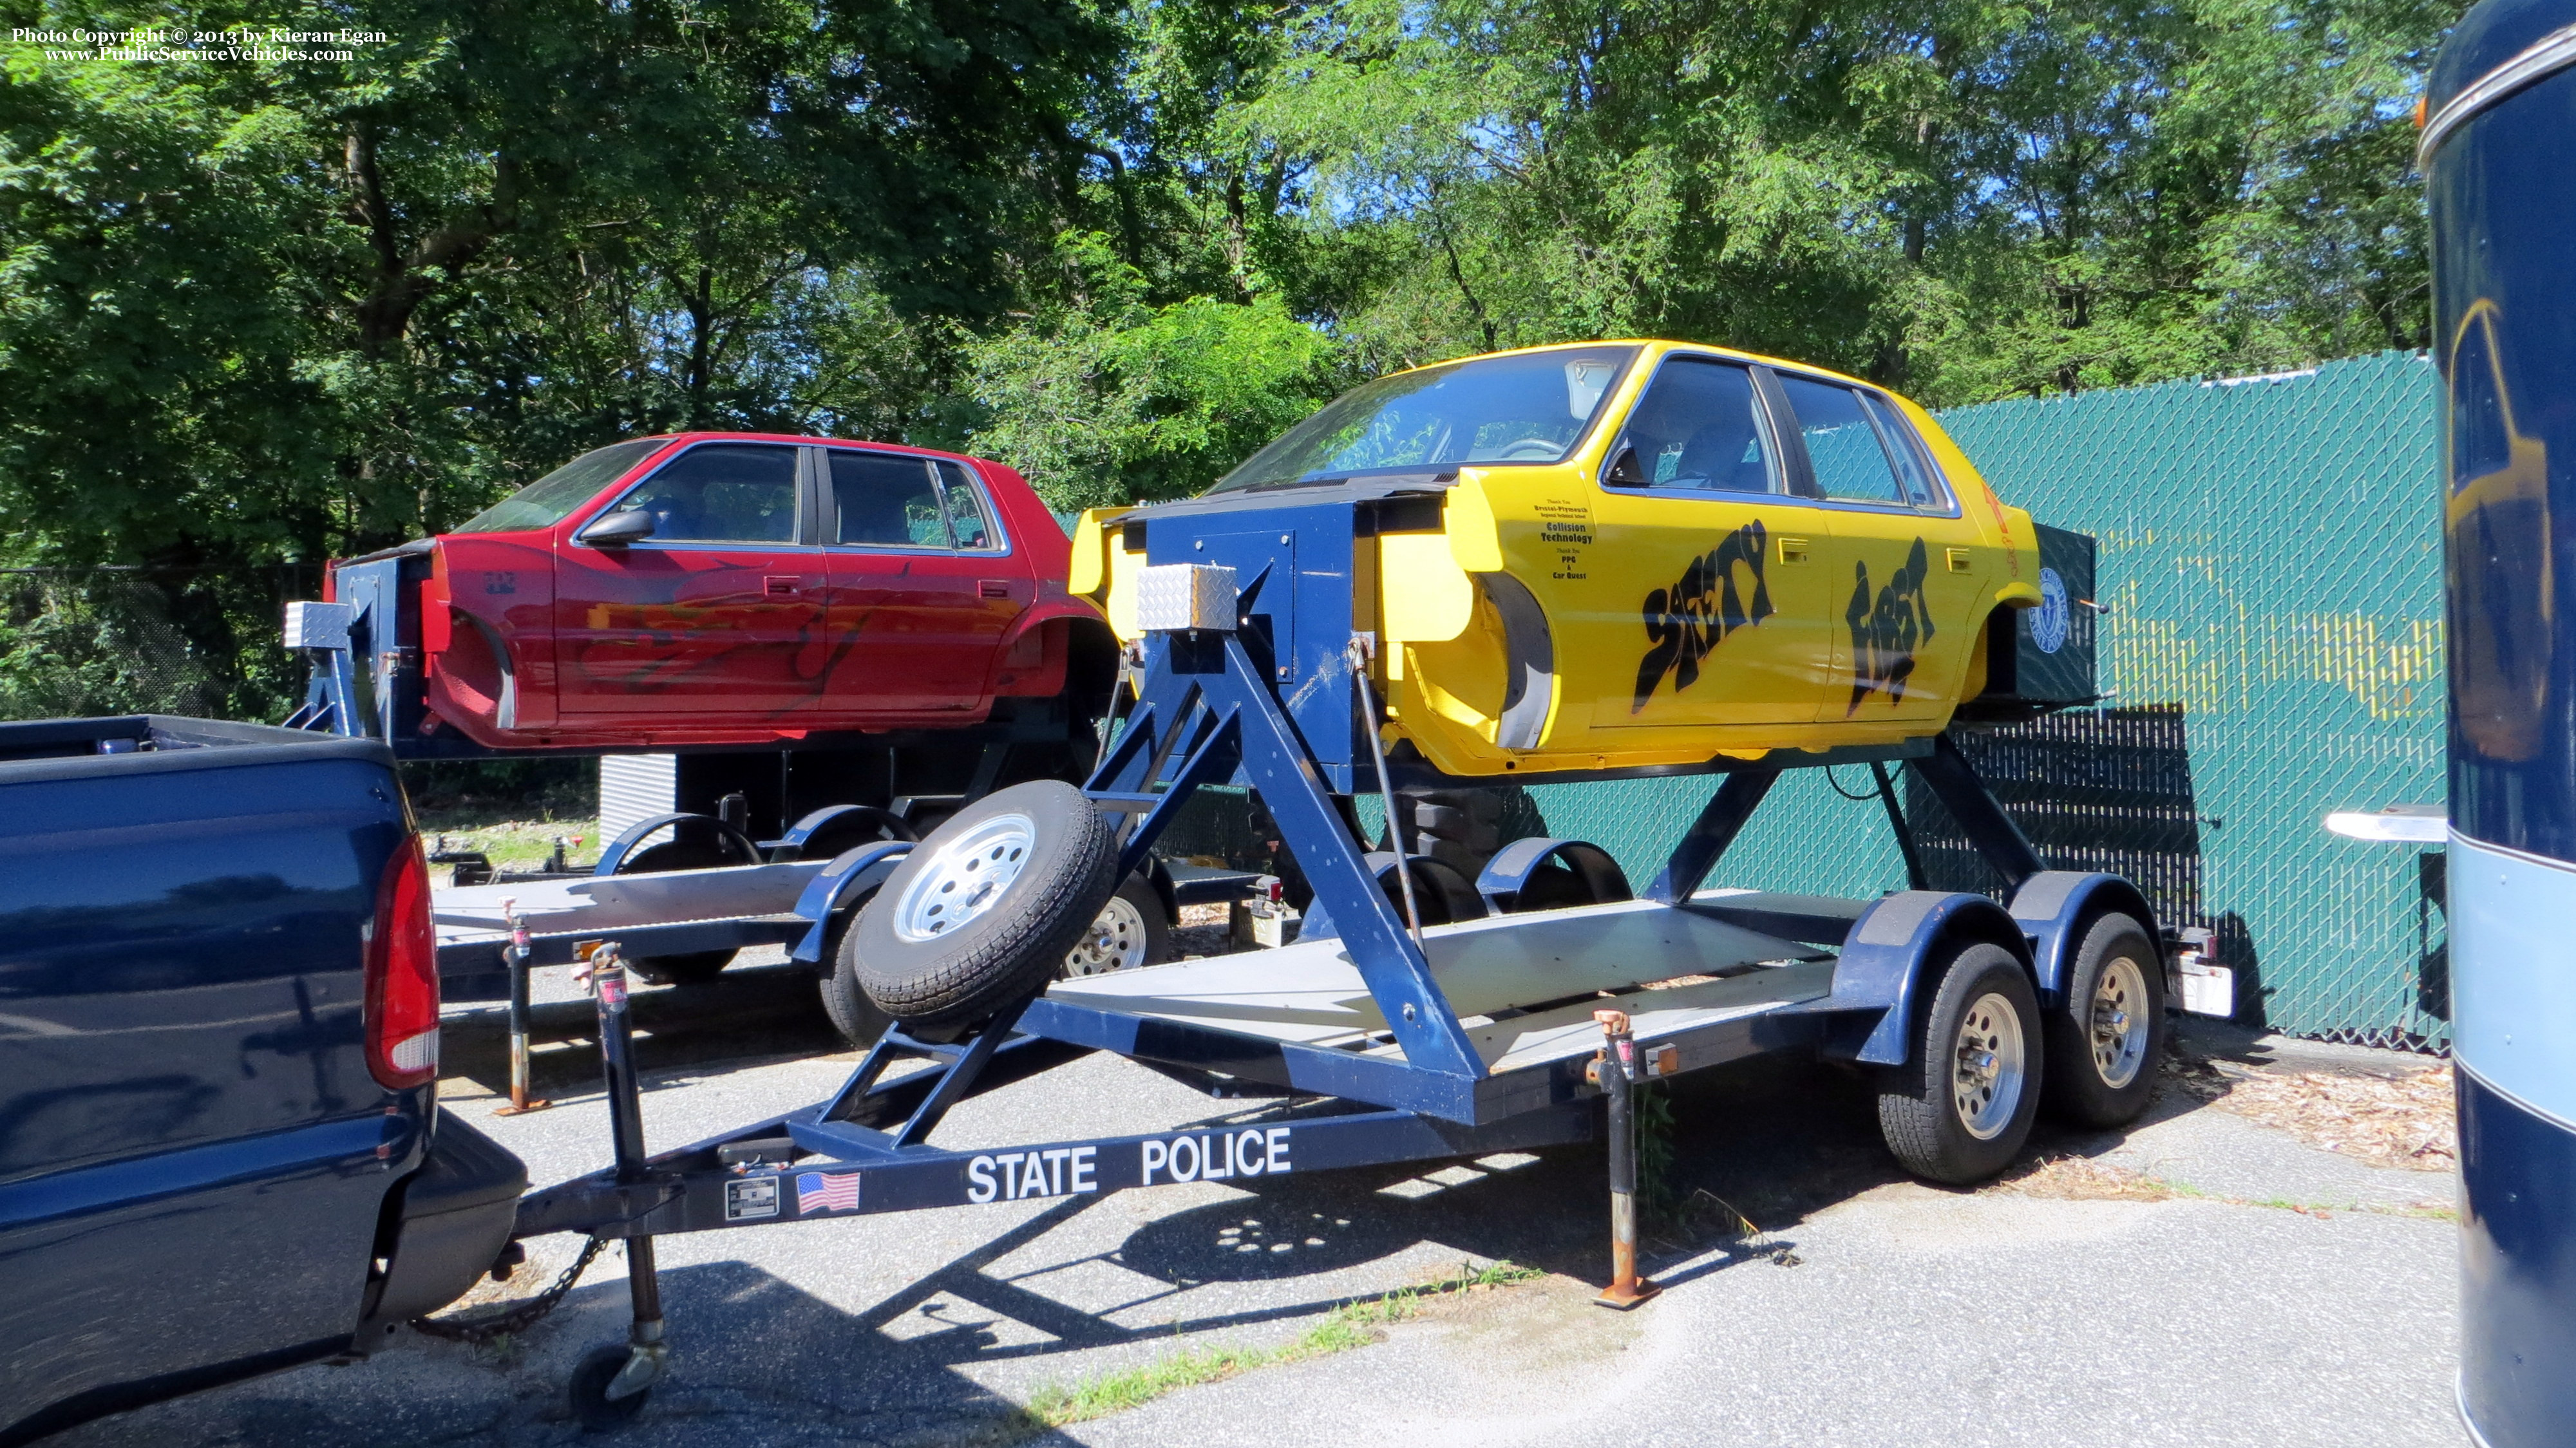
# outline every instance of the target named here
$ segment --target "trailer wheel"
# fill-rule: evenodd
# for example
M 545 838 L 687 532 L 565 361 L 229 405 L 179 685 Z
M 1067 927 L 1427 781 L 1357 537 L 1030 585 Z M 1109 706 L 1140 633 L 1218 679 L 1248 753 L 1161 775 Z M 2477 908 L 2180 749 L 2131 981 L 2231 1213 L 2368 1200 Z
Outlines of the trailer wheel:
M 833 966 L 817 980 L 818 995 L 828 1020 L 842 1037 L 862 1050 L 875 1044 L 892 1020 L 867 997 L 859 981 L 854 947 L 856 914 L 867 902 L 863 900 L 849 912 L 827 955 Z
M 624 1342 L 599 1345 L 583 1356 L 572 1375 L 569 1388 L 570 1408 L 585 1432 L 607 1432 L 625 1424 L 638 1416 L 650 1394 L 650 1387 L 619 1399 L 607 1399 L 604 1391 L 630 1358 L 630 1348 Z
M 2153 1094 L 2166 1031 L 2160 953 L 2143 926 L 2129 914 L 2111 913 L 2092 923 L 2068 972 L 2065 1007 L 2048 1015 L 2048 1101 L 2053 1114 L 2087 1126 L 2103 1128 L 2127 1125 L 2143 1112 Z
M 850 935 L 855 975 L 868 1000 L 908 1027 L 933 1030 L 969 1026 L 1042 990 L 1116 888 L 1117 841 L 1108 824 L 1076 787 L 1059 781 L 1034 781 L 995 792 L 958 810 L 902 861 L 860 913 Z
M 1159 963 L 1169 958 L 1171 928 L 1160 894 L 1143 875 L 1131 875 L 1110 898 L 1064 959 L 1064 976 L 1079 977 Z
M 2037 998 L 2022 963 L 2002 947 L 1976 942 L 1958 950 L 1941 972 L 1915 1041 L 1912 1061 L 1882 1074 L 1878 1104 L 1883 1137 L 1901 1164 L 1913 1174 L 1948 1184 L 1967 1185 L 1994 1175 L 2012 1160 L 2027 1140 L 2038 1103 L 2042 1046 Z
M 716 868 L 738 863 L 723 845 L 713 841 L 673 839 L 646 847 L 620 863 L 617 874 L 632 874 Z M 712 980 L 731 963 L 738 951 L 729 949 L 630 958 L 624 963 L 639 976 L 655 985 L 695 985 Z

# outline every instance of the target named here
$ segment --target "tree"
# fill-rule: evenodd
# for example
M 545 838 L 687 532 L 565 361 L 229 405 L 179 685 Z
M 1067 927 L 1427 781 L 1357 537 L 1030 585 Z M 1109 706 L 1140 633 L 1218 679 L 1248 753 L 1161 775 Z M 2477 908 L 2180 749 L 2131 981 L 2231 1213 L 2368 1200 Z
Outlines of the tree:
M 1112 238 L 1097 233 L 1065 237 L 1062 254 L 1078 299 L 1032 324 L 968 346 L 969 390 L 989 415 L 971 434 L 972 447 L 1015 465 L 1059 509 L 1194 495 L 1328 396 L 1337 377 L 1335 348 L 1315 330 L 1291 316 L 1277 295 L 1262 290 L 1239 302 L 1199 296 L 1156 307 L 1147 304 L 1142 274 L 1114 255 Z
M 11 46 L 0 96 L 0 503 L 10 555 L 55 563 L 144 562 L 175 574 L 240 576 L 243 586 L 182 622 L 211 655 L 237 656 L 274 632 L 270 565 L 362 550 L 443 526 L 598 441 L 673 426 L 788 425 L 829 416 L 892 429 L 933 409 L 923 387 L 951 326 L 1008 305 L 1012 254 L 1083 218 L 1072 124 L 1113 52 L 1113 32 L 1077 0 L 939 0 L 920 6 L 797 6 L 769 0 L 362 0 L 353 4 L 218 2 L 192 12 L 189 27 L 380 31 L 345 60 L 140 60 Z M 66 0 L 0 0 L 0 24 L 113 31 L 162 18 L 144 9 Z M 864 334 L 875 355 L 856 360 L 836 349 Z

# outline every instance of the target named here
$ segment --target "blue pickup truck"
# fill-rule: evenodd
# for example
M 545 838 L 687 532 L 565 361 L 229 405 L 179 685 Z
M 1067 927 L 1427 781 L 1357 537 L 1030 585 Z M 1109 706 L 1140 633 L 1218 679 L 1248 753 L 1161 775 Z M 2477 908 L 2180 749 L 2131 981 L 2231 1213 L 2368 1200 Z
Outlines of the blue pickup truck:
M 300 1362 L 362 1354 L 400 1323 L 460 1297 L 504 1250 L 527 1172 L 517 1157 L 435 1106 L 439 1003 L 426 870 L 390 754 L 381 743 L 242 724 L 144 716 L 0 724 L 0 1304 L 0 1445 L 28 1441 L 87 1418 Z

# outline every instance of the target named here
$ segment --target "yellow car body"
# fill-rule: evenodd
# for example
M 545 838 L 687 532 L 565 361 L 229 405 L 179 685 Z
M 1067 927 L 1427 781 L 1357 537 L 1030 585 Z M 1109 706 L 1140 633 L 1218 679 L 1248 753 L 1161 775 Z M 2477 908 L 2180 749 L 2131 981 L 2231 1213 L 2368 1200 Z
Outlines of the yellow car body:
M 1496 358 L 1634 347 L 1571 451 L 1546 465 L 1460 463 L 1446 486 L 1438 531 L 1390 531 L 1364 543 L 1354 579 L 1355 618 L 1374 621 L 1391 746 L 1408 740 L 1441 772 L 1471 778 L 1702 764 L 1714 757 L 1895 743 L 1940 733 L 1960 702 L 1983 690 L 1997 612 L 2040 605 L 2037 535 L 2028 513 L 2003 504 L 1933 419 L 1913 403 L 1866 382 L 1790 362 L 1696 344 L 1646 341 L 1525 349 Z M 1673 388 L 1734 386 L 1739 373 L 1753 401 L 1735 472 L 1680 472 L 1697 441 L 1670 443 Z M 1123 640 L 1136 636 L 1134 581 L 1145 556 L 1113 545 L 1120 508 L 1085 513 L 1073 547 L 1071 589 L 1098 602 Z M 1820 480 L 1876 447 L 1897 479 L 1893 497 L 1835 496 Z

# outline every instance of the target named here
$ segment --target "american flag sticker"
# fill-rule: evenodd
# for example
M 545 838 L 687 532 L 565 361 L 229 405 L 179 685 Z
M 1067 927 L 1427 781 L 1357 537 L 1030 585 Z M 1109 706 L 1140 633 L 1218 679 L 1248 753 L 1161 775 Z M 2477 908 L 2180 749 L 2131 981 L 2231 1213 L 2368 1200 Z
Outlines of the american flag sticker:
M 803 1173 L 796 1177 L 799 1216 L 810 1215 L 819 1211 L 855 1211 L 859 1204 L 861 1173 Z

